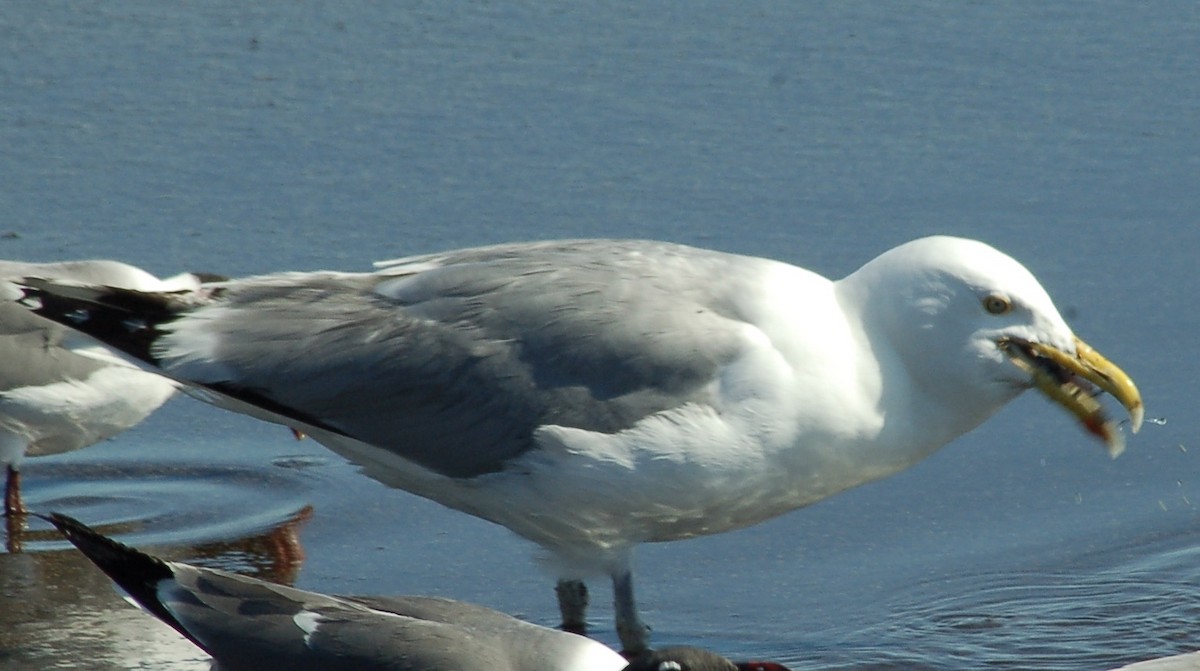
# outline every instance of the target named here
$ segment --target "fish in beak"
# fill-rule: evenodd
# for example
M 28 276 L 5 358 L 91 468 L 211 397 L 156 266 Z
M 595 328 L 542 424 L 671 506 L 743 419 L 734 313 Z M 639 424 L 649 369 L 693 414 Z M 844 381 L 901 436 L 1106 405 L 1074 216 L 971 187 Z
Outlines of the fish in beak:
M 1102 439 L 1110 455 L 1116 458 L 1124 449 L 1124 440 L 1116 422 L 1107 416 L 1096 396 L 1106 391 L 1125 407 L 1130 416 L 1131 430 L 1134 434 L 1140 429 L 1144 415 L 1142 399 L 1134 383 L 1127 374 L 1084 342 L 1076 337 L 1074 354 L 1044 344 L 1006 336 L 998 342 L 999 348 L 1020 368 L 1031 376 L 1031 385 L 1079 419 L 1087 431 Z

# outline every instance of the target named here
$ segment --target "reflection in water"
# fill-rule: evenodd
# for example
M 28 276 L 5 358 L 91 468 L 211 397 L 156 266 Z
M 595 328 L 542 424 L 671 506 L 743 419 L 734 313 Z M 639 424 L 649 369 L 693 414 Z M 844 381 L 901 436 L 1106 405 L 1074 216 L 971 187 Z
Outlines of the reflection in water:
M 127 604 L 113 588 L 108 578 L 73 549 L 60 551 L 22 552 L 0 554 L 0 668 L 11 671 L 69 668 L 106 669 L 148 668 L 190 671 L 209 668 L 208 657 L 166 626 Z M 298 535 L 299 528 L 312 516 L 312 508 L 307 506 L 265 532 L 237 540 L 154 549 L 155 554 L 167 558 L 251 573 L 266 580 L 293 584 L 305 556 Z M 31 547 L 61 536 L 37 519 L 27 522 L 32 528 L 16 533 L 18 546 L 25 540 Z M 97 525 L 104 533 L 119 535 L 126 522 Z
M 239 538 L 289 517 L 300 507 L 299 501 L 307 496 L 301 474 L 293 470 L 234 464 L 165 463 L 159 460 L 122 460 L 90 461 L 86 453 L 66 462 L 32 461 L 24 470 L 27 508 L 36 513 L 61 512 L 88 521 L 108 535 L 116 535 L 134 546 L 193 545 L 218 539 Z M 6 545 L 10 552 L 65 549 L 70 545 L 46 524 L 37 524 L 33 530 L 27 529 L 27 521 L 16 517 L 6 525 Z
M 59 534 L 53 529 L 42 528 L 30 530 L 29 525 L 30 515 L 22 513 L 6 516 L 5 521 L 6 538 L 5 545 L 6 551 L 13 554 L 23 552 L 27 543 L 38 545 L 55 543 L 60 540 Z M 138 528 L 139 524 L 133 520 L 119 523 L 111 523 L 105 526 L 107 533 L 118 535 L 127 533 Z
M 313 507 L 309 505 L 299 510 L 283 523 L 265 534 L 233 541 L 224 541 L 209 543 L 195 547 L 184 561 L 194 565 L 226 570 L 286 585 L 294 585 L 306 555 L 298 535 L 299 528 L 312 517 Z
M 71 668 L 127 669 L 150 665 L 165 669 L 208 669 L 203 655 L 171 631 L 125 603 L 113 589 L 107 578 L 75 552 L 0 554 L 0 591 L 5 605 L 0 610 L 0 666 L 11 671 Z

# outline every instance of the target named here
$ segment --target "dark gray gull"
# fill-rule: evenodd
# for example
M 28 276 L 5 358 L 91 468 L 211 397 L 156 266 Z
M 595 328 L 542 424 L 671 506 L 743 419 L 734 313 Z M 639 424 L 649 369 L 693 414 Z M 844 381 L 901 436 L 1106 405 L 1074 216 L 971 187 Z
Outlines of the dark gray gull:
M 352 671 L 653 671 L 788 671 L 783 665 L 767 662 L 734 663 L 714 653 L 689 646 L 644 652 L 630 662 L 607 646 L 586 637 L 533 624 L 481 606 L 436 597 L 339 597 L 305 591 L 223 571 L 166 561 L 116 542 L 66 515 L 44 516 L 136 603 L 212 656 L 216 667 L 223 670 Z
M 111 437 L 139 423 L 171 397 L 178 385 L 161 376 L 149 373 L 109 354 L 105 360 L 74 351 L 64 342 L 72 332 L 62 326 L 34 316 L 11 301 L 17 288 L 10 284 L 2 289 L 10 300 L 0 302 L 0 462 L 5 468 L 5 515 L 24 513 L 20 495 L 19 468 L 24 456 L 48 455 L 82 448 Z M 107 260 L 88 260 L 53 263 L 29 263 L 0 260 L 0 279 L 34 276 L 87 284 L 102 284 L 145 291 L 193 290 L 199 286 L 198 276 L 186 274 L 162 280 L 134 266 Z
M 617 633 L 628 652 L 648 648 L 648 633 L 634 602 L 630 557 L 636 544 L 688 538 L 745 527 L 907 468 L 978 425 L 1026 389 L 1037 388 L 1075 416 L 1116 454 L 1123 446 L 1122 433 L 1096 397 L 1106 391 L 1128 409 L 1135 432 L 1143 416 L 1141 397 L 1128 376 L 1075 336 L 1035 277 L 1017 261 L 981 242 L 938 235 L 895 247 L 837 282 L 785 263 L 654 241 L 582 240 L 500 245 L 386 261 L 373 273 L 315 272 L 266 275 L 205 286 L 201 292 L 174 295 L 29 280 L 22 303 L 39 314 L 79 329 L 225 407 L 301 430 L 359 465 L 369 477 L 492 521 L 542 546 L 556 562 L 564 629 L 585 629 L 586 576 L 607 573 L 613 580 Z

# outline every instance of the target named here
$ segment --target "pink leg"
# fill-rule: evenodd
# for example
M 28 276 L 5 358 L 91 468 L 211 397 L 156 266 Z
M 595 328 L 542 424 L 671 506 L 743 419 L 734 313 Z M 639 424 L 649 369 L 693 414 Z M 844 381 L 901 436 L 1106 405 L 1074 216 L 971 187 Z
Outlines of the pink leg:
M 8 516 L 25 515 L 27 512 L 21 499 L 20 488 L 20 474 L 18 470 L 11 465 L 7 465 L 7 470 L 4 503 L 4 514 Z

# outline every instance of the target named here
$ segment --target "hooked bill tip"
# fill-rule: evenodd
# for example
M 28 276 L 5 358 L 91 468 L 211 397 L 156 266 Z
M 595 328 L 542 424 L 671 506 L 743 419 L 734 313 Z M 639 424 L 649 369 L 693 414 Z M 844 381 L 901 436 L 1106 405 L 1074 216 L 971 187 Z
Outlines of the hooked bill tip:
M 1140 405 L 1130 410 L 1131 432 L 1135 434 L 1138 433 L 1143 423 L 1144 417 L 1144 408 Z

